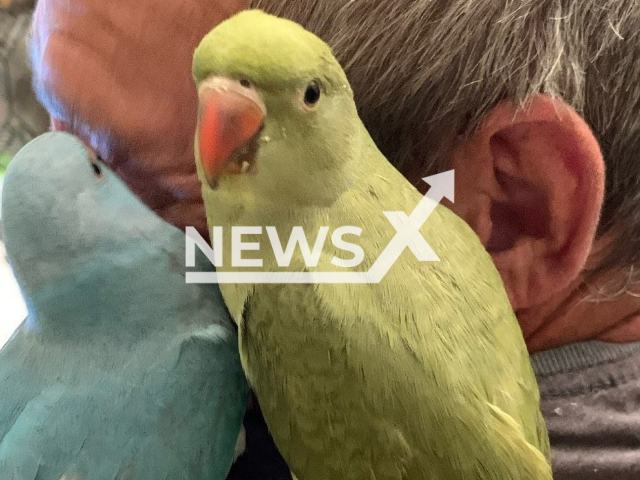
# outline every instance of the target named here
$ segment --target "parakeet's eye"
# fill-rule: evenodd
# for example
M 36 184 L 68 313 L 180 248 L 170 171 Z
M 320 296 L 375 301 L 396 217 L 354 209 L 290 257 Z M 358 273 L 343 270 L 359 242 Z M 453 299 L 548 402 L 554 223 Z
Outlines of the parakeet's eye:
M 239 82 L 241 86 L 245 88 L 250 88 L 251 86 L 251 82 L 247 79 L 245 78 L 241 78 Z
M 96 161 L 90 160 L 90 164 L 92 169 L 95 176 L 100 179 L 103 178 L 103 174 L 102 169 L 98 163 Z
M 321 95 L 321 87 L 318 81 L 314 80 L 315 81 L 310 82 L 305 91 L 304 96 L 304 103 L 308 108 L 312 108 L 316 106 L 320 99 Z

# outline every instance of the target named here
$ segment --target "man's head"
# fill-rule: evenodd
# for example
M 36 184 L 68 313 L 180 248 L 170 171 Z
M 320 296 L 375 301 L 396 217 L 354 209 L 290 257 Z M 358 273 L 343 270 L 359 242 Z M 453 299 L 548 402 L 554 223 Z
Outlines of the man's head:
M 632 0 L 580 1 L 537 0 L 486 2 L 470 0 L 312 0 L 258 0 L 252 5 L 297 21 L 331 45 L 351 81 L 362 118 L 382 150 L 411 181 L 453 166 L 456 170 L 456 211 L 474 227 L 497 263 L 527 336 L 534 337 L 559 318 L 570 319 L 581 308 L 587 272 L 599 273 L 599 284 L 615 289 L 633 284 L 640 261 L 640 137 L 640 88 L 635 88 L 640 71 L 640 6 Z M 93 145 L 152 207 L 175 224 L 204 226 L 193 161 L 192 136 L 196 119 L 196 91 L 189 78 L 191 54 L 202 36 L 227 15 L 247 5 L 229 0 L 145 1 L 134 7 L 128 2 L 79 1 L 85 8 L 73 8 L 61 0 L 41 0 L 36 14 L 34 52 L 37 91 L 63 127 L 72 129 Z M 608 336 L 603 328 L 581 325 L 577 335 L 575 320 L 565 320 L 562 335 L 578 339 Z M 616 308 L 615 315 L 632 318 L 640 307 L 629 295 Z M 543 337 L 539 345 L 560 343 Z
M 143 0 L 139 2 L 84 0 L 70 2 L 63 0 L 44 0 L 38 2 L 34 17 L 31 51 L 36 93 L 52 115 L 54 128 L 71 131 L 91 145 L 148 205 L 177 227 L 192 225 L 206 232 L 206 224 L 193 157 L 193 134 L 196 123 L 197 98 L 191 75 L 191 62 L 194 48 L 211 27 L 247 5 L 246 0 Z

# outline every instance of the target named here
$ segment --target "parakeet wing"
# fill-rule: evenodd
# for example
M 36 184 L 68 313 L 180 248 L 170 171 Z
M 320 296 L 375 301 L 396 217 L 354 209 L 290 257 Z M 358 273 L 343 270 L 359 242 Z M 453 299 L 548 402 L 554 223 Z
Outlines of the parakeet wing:
M 233 451 L 246 399 L 246 387 L 241 373 L 234 368 L 234 344 L 228 332 L 212 330 L 169 340 L 157 338 L 135 346 L 154 356 L 153 362 L 135 358 L 123 363 L 120 374 L 109 370 L 108 363 L 119 364 L 121 355 L 116 349 L 98 354 L 105 365 L 104 369 L 95 366 L 80 349 L 36 338 L 22 327 L 0 353 L 0 479 L 55 480 L 66 477 L 93 480 L 123 478 L 196 480 L 223 479 L 231 464 Z
M 551 479 L 549 465 L 543 453 L 529 443 L 520 425 L 497 405 L 488 402 L 486 392 L 475 391 L 466 374 L 457 379 L 451 369 L 425 368 L 413 349 L 392 335 L 386 338 L 367 336 L 367 319 L 350 314 L 337 319 L 333 306 L 320 299 L 317 287 L 301 285 L 294 288 L 270 287 L 272 295 L 254 295 L 248 299 L 240 337 L 247 360 L 255 364 L 255 356 L 261 357 L 267 366 L 259 369 L 262 384 L 279 385 L 278 394 L 256 388 L 268 424 L 292 470 L 299 479 L 316 480 L 337 478 L 348 470 L 347 479 L 409 480 L 424 479 L 530 480 Z M 287 340 L 268 350 L 257 339 L 283 334 L 280 328 L 287 329 Z M 347 322 L 364 325 L 357 337 L 349 333 L 355 330 L 339 327 Z M 297 321 L 304 315 L 304 329 Z M 423 443 L 426 438 L 437 440 L 429 444 Z M 253 315 L 251 311 L 260 311 L 260 319 Z M 295 307 L 301 304 L 307 305 L 305 310 Z

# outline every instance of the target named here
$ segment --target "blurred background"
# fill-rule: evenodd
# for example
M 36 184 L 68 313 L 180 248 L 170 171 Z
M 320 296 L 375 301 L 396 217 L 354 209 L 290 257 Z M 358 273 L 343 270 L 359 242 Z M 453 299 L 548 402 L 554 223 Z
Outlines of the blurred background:
M 35 98 L 31 88 L 31 78 L 27 53 L 27 39 L 32 12 L 35 5 L 35 0 L 0 0 L 0 195 L 6 168 L 17 151 L 30 140 L 48 129 L 48 116 Z M 7 341 L 15 329 L 26 317 L 26 308 L 6 258 L 0 229 L 0 347 Z M 2 214 L 0 205 L 0 219 Z

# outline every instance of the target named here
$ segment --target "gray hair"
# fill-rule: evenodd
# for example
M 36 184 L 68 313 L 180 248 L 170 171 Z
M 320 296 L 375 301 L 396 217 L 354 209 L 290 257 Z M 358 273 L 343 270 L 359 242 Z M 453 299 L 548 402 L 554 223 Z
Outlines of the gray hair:
M 628 287 L 640 280 L 640 207 L 640 3 L 636 0 L 494 0 L 254 0 L 253 6 L 298 22 L 318 35 L 331 45 L 351 80 L 362 119 L 385 155 L 412 181 L 427 173 L 446 170 L 447 153 L 455 136 L 473 130 L 479 119 L 501 100 L 510 99 L 524 105 L 532 94 L 545 93 L 562 99 L 580 113 L 593 130 L 600 143 L 606 162 L 606 191 L 598 237 L 615 231 L 616 239 L 595 271 L 587 272 L 595 275 L 614 268 L 626 268 L 629 273 Z

